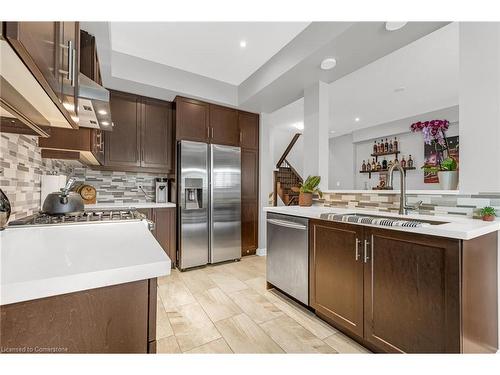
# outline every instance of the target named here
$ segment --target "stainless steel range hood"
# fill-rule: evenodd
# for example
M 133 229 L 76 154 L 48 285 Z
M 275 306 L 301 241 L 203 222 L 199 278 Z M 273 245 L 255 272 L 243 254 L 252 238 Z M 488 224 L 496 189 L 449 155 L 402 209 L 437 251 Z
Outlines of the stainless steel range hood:
M 109 91 L 86 76 L 85 74 L 79 73 L 79 87 L 78 106 L 79 126 L 100 129 L 106 131 L 112 131 L 113 126 L 109 101 L 110 101 L 110 96 Z

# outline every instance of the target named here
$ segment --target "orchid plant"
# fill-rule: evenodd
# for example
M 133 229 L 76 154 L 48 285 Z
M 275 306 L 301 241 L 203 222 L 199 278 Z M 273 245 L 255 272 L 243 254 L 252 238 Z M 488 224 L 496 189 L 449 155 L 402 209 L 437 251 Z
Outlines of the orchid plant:
M 453 158 L 449 157 L 449 148 L 445 133 L 449 127 L 449 120 L 432 120 L 430 121 L 420 122 L 413 123 L 410 127 L 412 132 L 417 132 L 421 131 L 423 135 L 425 144 L 431 145 L 432 141 L 441 146 L 446 158 L 440 162 L 439 166 L 431 165 L 425 165 L 421 167 L 427 172 L 434 173 L 438 171 L 456 171 L 458 166 L 457 163 Z

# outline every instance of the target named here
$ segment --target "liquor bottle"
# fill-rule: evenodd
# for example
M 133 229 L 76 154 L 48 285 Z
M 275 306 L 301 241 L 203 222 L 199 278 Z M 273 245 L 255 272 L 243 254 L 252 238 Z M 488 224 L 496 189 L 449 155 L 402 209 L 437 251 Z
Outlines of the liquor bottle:
M 375 162 L 375 158 L 373 158 L 372 165 L 372 166 L 371 170 L 373 171 L 377 170 L 377 166 Z
M 366 165 L 366 171 L 370 172 L 371 170 L 371 163 L 369 161 L 369 159 Z
M 383 170 L 387 170 L 388 166 L 387 161 L 384 157 L 384 160 L 382 162 L 382 168 Z
M 384 152 L 387 153 L 389 152 L 389 146 L 387 138 L 385 140 L 384 148 Z
M 413 168 L 413 163 L 414 163 L 412 158 L 410 153 L 407 164 L 408 168 Z
M 382 138 L 380 144 L 379 149 L 379 153 L 384 153 L 384 142 Z
M 406 168 L 406 161 L 404 157 L 403 155 L 403 157 L 400 164 L 402 168 Z
M 376 167 L 376 168 L 379 172 L 382 168 L 380 161 L 378 161 Z
M 378 147 L 376 139 L 374 142 L 373 148 L 373 152 L 374 154 L 378 153 Z
M 361 167 L 362 169 L 362 171 L 366 171 L 366 164 L 364 159 L 363 162 L 363 163 Z
M 388 164 L 388 169 L 390 169 L 393 165 L 394 163 L 391 159 Z
M 389 142 L 389 152 L 393 152 L 393 145 L 392 138 Z
M 395 152 L 399 151 L 399 144 L 397 138 L 395 137 L 393 144 L 393 152 Z

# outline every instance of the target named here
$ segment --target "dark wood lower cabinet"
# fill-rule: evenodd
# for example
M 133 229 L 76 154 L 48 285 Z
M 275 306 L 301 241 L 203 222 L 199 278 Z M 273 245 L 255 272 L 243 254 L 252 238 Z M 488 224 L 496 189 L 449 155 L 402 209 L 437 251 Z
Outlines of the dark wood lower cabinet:
M 460 353 L 460 255 L 461 249 L 459 240 L 425 236 L 393 231 L 370 229 L 366 233 L 369 244 L 368 250 L 370 258 L 365 265 L 365 285 L 364 289 L 365 305 L 365 340 L 387 352 L 424 353 Z
M 176 207 L 170 208 L 152 208 L 140 209 L 138 210 L 155 223 L 155 228 L 152 233 L 171 260 L 172 268 L 174 268 L 176 264 Z
M 5 305 L 0 308 L 0 340 L 3 353 L 146 353 L 155 348 L 156 334 L 156 278 L 50 297 Z
M 332 226 L 327 223 L 323 225 L 318 223 L 314 225 L 310 236 L 313 262 L 311 262 L 312 268 L 311 272 L 313 276 L 310 284 L 311 296 L 310 303 L 319 315 L 324 316 L 338 325 L 358 336 L 363 338 L 363 263 L 361 257 L 361 248 L 359 244 L 363 235 L 361 228 L 350 225 L 340 224 Z
M 375 351 L 394 353 L 465 353 L 496 352 L 498 345 L 497 232 L 466 241 L 396 231 L 320 220 L 310 220 L 310 296 L 311 306 L 319 316 L 364 345 Z

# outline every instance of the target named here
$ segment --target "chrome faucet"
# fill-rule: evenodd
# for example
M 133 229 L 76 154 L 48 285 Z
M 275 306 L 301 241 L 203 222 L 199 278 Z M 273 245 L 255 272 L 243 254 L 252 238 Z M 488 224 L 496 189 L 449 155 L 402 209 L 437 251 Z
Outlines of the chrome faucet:
M 406 176 L 404 168 L 400 164 L 397 159 L 388 170 L 389 176 L 388 184 L 389 188 L 393 189 L 393 173 L 396 168 L 400 173 L 400 200 L 399 215 L 407 215 L 409 210 L 416 210 L 422 205 L 422 201 L 417 202 L 414 206 L 407 206 L 406 185 Z

